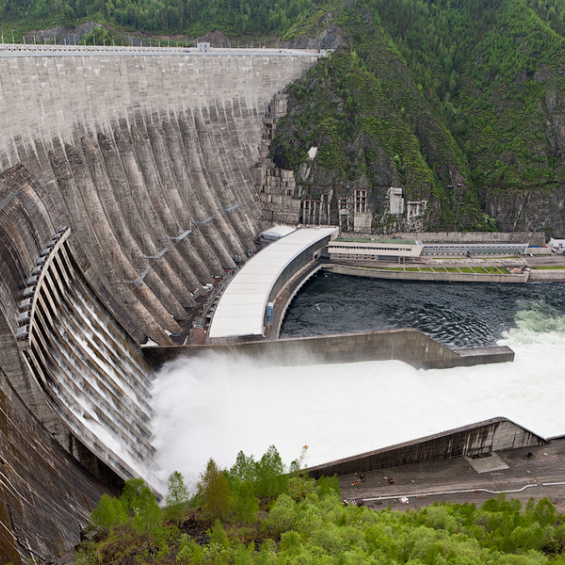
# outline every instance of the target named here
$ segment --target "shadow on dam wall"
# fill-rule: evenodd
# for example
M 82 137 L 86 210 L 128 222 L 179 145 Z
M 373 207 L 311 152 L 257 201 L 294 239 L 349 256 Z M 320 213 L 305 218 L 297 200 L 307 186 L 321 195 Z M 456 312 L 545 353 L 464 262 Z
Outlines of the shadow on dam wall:
M 0 59 L 0 313 L 0 483 L 0 520 L 5 527 L 0 535 L 0 562 L 41 562 L 79 541 L 79 530 L 103 489 L 110 490 L 136 472 L 136 459 L 151 453 L 146 425 L 151 416 L 146 393 L 152 376 L 137 345 L 148 340 L 164 346 L 197 306 L 194 295 L 254 246 L 261 215 L 253 171 L 261 152 L 263 118 L 274 95 L 313 66 L 318 56 L 265 56 L 233 55 L 193 58 L 184 54 L 122 57 L 78 54 L 66 57 L 21 55 Z M 115 445 L 127 447 L 117 455 Z

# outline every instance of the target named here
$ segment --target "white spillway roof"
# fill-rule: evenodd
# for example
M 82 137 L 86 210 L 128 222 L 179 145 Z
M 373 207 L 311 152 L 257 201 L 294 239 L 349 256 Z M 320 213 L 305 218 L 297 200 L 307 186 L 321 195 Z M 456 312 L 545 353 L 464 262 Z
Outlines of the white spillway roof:
M 298 230 L 276 241 L 265 248 L 248 261 L 232 280 L 221 296 L 212 320 L 209 332 L 209 338 L 220 338 L 259 335 L 263 334 L 265 313 L 270 293 L 273 287 L 287 265 L 310 246 L 328 236 L 337 236 L 338 228 L 307 228 Z
M 260 235 L 262 237 L 266 237 L 281 238 L 288 235 L 297 229 L 289 226 L 281 225 L 276 225 L 271 228 L 262 232 Z

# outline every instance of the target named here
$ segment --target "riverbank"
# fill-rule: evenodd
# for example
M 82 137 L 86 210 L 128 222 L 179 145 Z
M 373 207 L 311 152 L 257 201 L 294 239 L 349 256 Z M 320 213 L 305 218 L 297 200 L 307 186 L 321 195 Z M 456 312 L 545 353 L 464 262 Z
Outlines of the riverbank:
M 417 261 L 401 264 L 384 262 L 378 265 L 366 265 L 330 262 L 322 265 L 322 269 L 332 273 L 370 278 L 410 281 L 492 283 L 561 282 L 565 282 L 565 256 L 547 256 L 535 257 L 521 256 L 523 257 L 443 258 L 420 257 Z

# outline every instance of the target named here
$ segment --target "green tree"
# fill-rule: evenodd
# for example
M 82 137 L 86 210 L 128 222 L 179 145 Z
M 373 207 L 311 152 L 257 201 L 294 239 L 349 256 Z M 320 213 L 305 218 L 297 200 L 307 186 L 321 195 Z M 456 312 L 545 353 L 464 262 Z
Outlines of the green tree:
M 177 471 L 175 471 L 169 476 L 167 493 L 165 501 L 166 505 L 166 516 L 178 525 L 179 525 L 184 515 L 189 498 L 189 492 L 184 482 L 182 474 Z
M 284 532 L 292 529 L 296 520 L 296 504 L 288 494 L 281 494 L 278 498 L 271 510 L 268 518 L 265 523 L 265 526 L 269 532 L 278 537 Z
M 249 524 L 253 523 L 256 519 L 259 506 L 259 501 L 255 495 L 255 489 L 252 481 L 234 483 L 231 488 L 231 512 L 234 518 L 237 522 Z
M 146 535 L 154 535 L 158 534 L 163 522 L 163 514 L 157 502 L 155 497 L 143 479 L 137 478 L 126 481 L 122 494 L 120 499 L 126 511 L 131 518 L 131 525 L 133 530 Z
M 198 486 L 198 492 L 200 504 L 203 514 L 209 518 L 225 518 L 228 512 L 230 503 L 230 491 L 227 479 L 225 473 L 219 469 L 214 460 L 210 459 L 207 464 L 205 472 L 201 476 Z
M 216 519 L 213 527 L 210 533 L 210 544 L 225 548 L 229 548 L 229 540 L 226 532 L 220 520 L 221 519 Z
M 176 562 L 182 565 L 201 565 L 204 561 L 204 551 L 201 546 L 196 543 L 191 537 L 186 534 L 182 535 L 178 554 L 177 555 Z
M 285 469 L 280 455 L 274 446 L 270 446 L 267 451 L 256 465 L 256 474 L 257 478 L 256 485 L 256 491 L 258 496 L 263 497 L 274 498 L 289 491 L 289 478 L 285 473 Z
M 229 472 L 229 479 L 236 480 L 242 482 L 253 482 L 256 478 L 256 465 L 253 456 L 246 456 L 241 450 L 237 455 L 235 464 L 231 468 Z
M 128 517 L 125 509 L 120 499 L 110 497 L 104 493 L 97 507 L 92 512 L 90 516 L 90 520 L 95 527 L 99 529 L 109 531 L 116 527 L 127 523 Z

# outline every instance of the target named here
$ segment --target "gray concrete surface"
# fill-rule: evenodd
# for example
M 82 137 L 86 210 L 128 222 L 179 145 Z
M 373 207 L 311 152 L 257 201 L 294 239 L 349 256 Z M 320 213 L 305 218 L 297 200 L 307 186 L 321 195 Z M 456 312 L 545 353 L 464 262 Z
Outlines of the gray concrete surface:
M 247 342 L 237 341 L 231 344 L 197 345 L 152 346 L 143 348 L 143 353 L 148 361 L 155 367 L 181 356 L 197 356 L 209 351 L 223 352 L 229 355 L 245 355 L 254 357 L 268 364 L 291 366 L 300 364 L 342 363 L 377 360 L 399 360 L 418 368 L 445 368 L 492 363 L 501 363 L 513 361 L 515 353 L 508 347 L 487 347 L 460 351 L 452 350 L 415 329 L 399 329 L 299 338 L 287 338 L 275 340 L 255 340 Z
M 544 256 L 495 257 L 450 258 L 420 257 L 401 266 L 396 263 L 382 261 L 382 264 L 366 266 L 360 264 L 332 263 L 323 266 L 323 270 L 340 274 L 373 278 L 395 280 L 411 280 L 435 282 L 439 281 L 454 282 L 505 283 L 517 284 L 531 282 L 565 282 L 565 257 L 561 255 L 542 255 Z M 502 267 L 508 269 L 524 267 L 528 268 L 522 273 L 495 274 L 483 273 L 448 272 L 437 272 L 406 270 L 396 270 L 404 267 L 408 269 L 417 267 L 424 268 L 433 268 L 462 269 L 476 267 Z
M 486 500 L 503 492 L 510 498 L 519 499 L 524 505 L 532 496 L 536 501 L 547 496 L 560 512 L 565 512 L 565 439 L 552 440 L 549 445 L 527 447 L 495 453 L 508 469 L 495 469 L 479 474 L 464 457 L 412 465 L 393 467 L 363 473 L 363 478 L 357 473 L 340 477 L 343 499 L 362 499 L 370 508 L 379 509 L 391 506 L 395 509 L 420 508 L 442 500 L 458 503 L 467 502 L 480 504 Z M 407 497 L 410 501 L 406 505 L 400 502 L 400 497 Z M 388 478 L 394 478 L 394 484 L 389 484 Z M 528 452 L 532 453 L 532 457 L 528 457 Z

